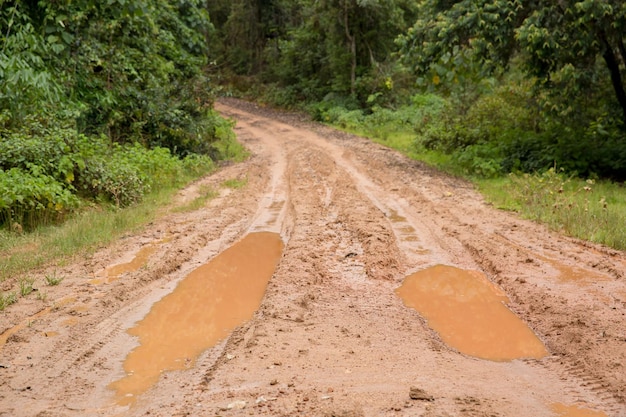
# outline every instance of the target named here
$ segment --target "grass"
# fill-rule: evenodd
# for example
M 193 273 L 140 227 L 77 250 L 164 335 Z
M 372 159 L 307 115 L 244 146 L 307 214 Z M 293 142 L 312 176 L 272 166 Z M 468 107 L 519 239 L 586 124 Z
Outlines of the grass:
M 222 184 L 222 186 L 227 188 L 238 189 L 242 188 L 247 185 L 249 179 L 245 178 L 240 179 L 236 178 L 233 178 L 235 179 L 231 179 L 225 180 Z
M 47 285 L 50 286 L 54 286 L 58 285 L 63 281 L 64 277 L 59 276 L 54 273 L 53 274 L 45 276 L 45 280 Z
M 2 311 L 7 307 L 17 302 L 17 295 L 14 291 L 9 293 L 0 293 L 0 311 Z
M 477 185 L 489 202 L 499 208 L 519 212 L 523 217 L 543 223 L 552 229 L 585 240 L 606 245 L 621 250 L 626 250 L 626 188 L 622 185 L 606 181 L 586 180 L 568 177 L 552 169 L 544 173 L 536 174 L 510 175 L 506 178 L 491 180 L 476 180 Z
M 197 210 L 205 206 L 207 202 L 219 195 L 219 193 L 206 185 L 201 185 L 198 190 L 199 195 L 190 202 L 174 209 L 175 212 L 189 212 Z
M 34 278 L 26 277 L 19 280 L 20 294 L 23 298 L 33 292 L 34 288 L 33 287 L 34 282 Z

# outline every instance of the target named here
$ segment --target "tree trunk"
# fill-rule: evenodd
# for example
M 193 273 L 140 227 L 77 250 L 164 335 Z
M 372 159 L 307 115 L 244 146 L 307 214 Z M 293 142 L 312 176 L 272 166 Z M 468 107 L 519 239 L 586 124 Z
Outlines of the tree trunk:
M 603 57 L 606 63 L 610 73 L 617 100 L 622 108 L 624 125 L 626 126 L 626 91 L 625 91 L 617 58 L 605 35 L 603 33 L 601 37 L 604 47 Z
M 621 55 L 622 63 L 625 67 L 626 65 L 626 48 L 623 41 L 620 39 L 618 42 L 620 54 Z
M 346 0 L 344 4 L 344 22 L 345 32 L 351 57 L 350 85 L 350 93 L 353 98 L 356 94 L 356 69 L 357 65 L 356 48 L 356 43 L 355 36 L 350 34 L 349 26 L 348 9 L 348 0 Z

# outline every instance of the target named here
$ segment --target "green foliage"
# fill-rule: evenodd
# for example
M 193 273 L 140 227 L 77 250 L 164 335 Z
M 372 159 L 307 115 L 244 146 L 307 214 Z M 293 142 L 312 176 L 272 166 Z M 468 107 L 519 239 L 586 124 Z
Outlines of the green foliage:
M 139 142 L 150 147 L 167 147 L 175 154 L 183 156 L 192 153 L 209 153 L 215 137 L 215 117 L 208 115 L 213 99 L 211 89 L 202 70 L 207 61 L 207 40 L 213 29 L 200 0 L 132 0 L 101 2 L 87 1 L 33 2 L 4 0 L 0 18 L 0 31 L 3 41 L 0 53 L 0 122 L 6 129 L 17 130 L 31 123 L 29 115 L 39 115 L 47 127 L 69 127 L 88 136 L 104 134 L 114 141 L 124 143 Z
M 46 284 L 49 286 L 54 286 L 58 285 L 63 281 L 64 277 L 56 275 L 56 273 L 52 273 L 54 274 L 46 275 L 45 278 Z
M 40 101 L 47 102 L 58 100 L 61 90 L 52 70 L 47 66 L 45 60 L 46 56 L 55 54 L 55 49 L 41 35 L 33 25 L 29 16 L 23 9 L 21 2 L 4 1 L 0 10 L 0 39 L 2 39 L 0 51 L 0 110 L 4 119 L 9 115 L 16 119 L 23 117 Z
M 236 75 L 256 75 L 259 81 L 271 85 L 266 98 L 270 102 L 286 107 L 298 107 L 303 102 L 311 103 L 321 101 L 329 94 L 349 96 L 360 103 L 365 104 L 370 96 L 378 92 L 391 90 L 393 78 L 398 69 L 390 55 L 395 51 L 394 37 L 402 32 L 412 19 L 415 7 L 413 2 L 402 0 L 333 0 L 315 1 L 311 0 L 255 2 L 248 0 L 238 0 L 229 4 L 223 1 L 210 2 L 209 9 L 212 16 L 216 16 L 215 23 L 222 45 L 218 62 L 222 62 Z M 247 89 L 251 86 L 238 82 L 237 85 Z
M 26 277 L 19 279 L 19 281 L 20 293 L 22 297 L 24 297 L 28 295 L 34 291 L 33 285 L 34 283 L 34 278 Z
M 518 154 L 535 153 L 542 147 L 547 147 L 551 158 L 567 169 L 624 178 L 623 157 L 610 157 L 614 144 L 618 146 L 617 154 L 621 154 L 626 122 L 626 94 L 623 89 L 626 72 L 626 51 L 625 47 L 626 9 L 620 0 L 604 0 L 523 2 L 519 0 L 465 0 L 450 2 L 427 0 L 420 4 L 420 18 L 398 41 L 404 63 L 412 69 L 421 87 L 434 89 L 460 98 L 474 108 L 482 104 L 474 102 L 486 93 L 491 101 L 493 86 L 485 85 L 484 77 L 501 76 L 505 71 L 522 72 L 535 86 L 524 95 L 531 108 L 513 101 L 513 108 L 502 107 L 500 112 L 508 113 L 501 119 L 514 126 L 498 126 L 497 117 L 487 118 L 495 124 L 494 133 L 510 132 L 511 136 L 521 136 L 514 147 L 512 138 L 503 138 Z M 485 128 L 474 131 L 463 130 L 467 125 L 478 126 L 471 122 L 457 121 L 456 133 L 442 142 L 461 140 L 461 146 L 472 146 L 485 141 Z M 535 127 L 515 126 L 517 117 L 511 113 L 512 108 L 524 118 L 531 117 Z M 544 168 L 543 162 L 531 162 L 527 168 Z M 516 161 L 503 161 L 509 170 L 516 168 Z M 459 106 L 459 117 L 465 116 L 466 108 Z M 510 97 L 500 103 L 509 107 Z M 589 159 L 585 156 L 590 150 L 593 154 Z M 492 103 L 491 108 L 497 110 L 498 106 Z
M 219 160 L 229 160 L 237 162 L 243 161 L 248 155 L 247 151 L 237 140 L 233 130 L 234 122 L 222 118 L 213 111 L 210 115 L 214 124 L 216 141 L 211 144 L 211 148 L 210 155 Z
M 9 306 L 17 302 L 17 294 L 14 292 L 8 293 L 4 293 L 0 292 L 0 311 L 4 310 Z
M 527 172 L 544 171 L 556 164 L 568 172 L 583 176 L 596 176 L 620 179 L 626 177 L 626 145 L 619 130 L 602 119 L 586 128 L 575 123 L 567 123 L 567 119 L 547 118 L 542 108 L 542 98 L 535 96 L 533 86 L 527 81 L 504 80 L 501 85 L 470 103 L 460 103 L 452 97 L 444 101 L 437 114 L 417 127 L 417 147 L 450 154 L 458 172 L 468 175 L 492 177 L 505 173 L 518 171 Z
M 174 156 L 168 149 L 157 147 L 149 149 L 137 143 L 122 145 L 112 142 L 106 136 L 92 137 L 78 134 L 71 128 L 47 127 L 36 121 L 32 122 L 21 131 L 0 131 L 0 207 L 0 224 L 13 228 L 15 224 L 27 228 L 60 220 L 80 206 L 79 197 L 112 203 L 119 207 L 127 206 L 141 200 L 148 192 L 173 183 L 178 185 L 186 172 L 199 175 L 210 171 L 214 167 L 211 157 L 193 154 L 183 159 Z M 219 135 L 227 135 L 230 125 L 223 121 Z M 214 154 L 220 157 L 229 156 L 216 150 Z M 228 149 L 236 149 L 235 144 Z
M 78 207 L 79 199 L 52 177 L 44 174 L 34 165 L 29 173 L 19 168 L 12 168 L 7 171 L 0 170 L 0 224 L 8 225 L 14 230 L 21 231 L 23 227 L 31 227 L 37 224 L 59 220 L 69 211 Z

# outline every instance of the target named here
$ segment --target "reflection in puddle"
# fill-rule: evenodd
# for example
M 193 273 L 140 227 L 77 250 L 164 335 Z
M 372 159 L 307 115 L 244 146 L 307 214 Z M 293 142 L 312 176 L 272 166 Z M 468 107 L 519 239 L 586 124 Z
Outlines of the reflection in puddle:
M 449 266 L 439 265 L 416 273 L 406 278 L 402 285 L 396 291 L 406 305 L 415 309 L 428 320 L 429 326 L 438 332 L 444 342 L 463 353 L 480 358 L 496 361 L 506 361 L 518 358 L 540 358 L 547 355 L 546 349 L 530 328 L 503 304 L 509 299 L 480 272 L 463 270 Z
M 191 272 L 185 279 L 180 282 L 174 291 L 156 303 L 146 317 L 129 330 L 130 334 L 138 336 L 140 345 L 129 354 L 124 363 L 126 377 L 109 385 L 117 391 L 118 404 L 123 405 L 133 404 L 135 398 L 156 383 L 163 371 L 185 369 L 193 366 L 196 359 L 202 352 L 228 336 L 233 329 L 250 319 L 259 306 L 270 278 L 273 274 L 281 254 L 283 246 L 280 236 L 273 233 L 252 233 L 204 265 Z
M 135 257 L 129 262 L 115 265 L 107 267 L 103 273 L 103 277 L 93 279 L 89 281 L 91 284 L 98 285 L 112 282 L 118 279 L 122 274 L 136 271 L 147 263 L 148 258 L 156 251 L 158 246 L 155 244 L 149 244 L 140 249 Z
M 580 408 L 576 406 L 568 406 L 561 404 L 554 404 L 551 406 L 551 410 L 556 413 L 556 417 L 608 417 L 605 413 L 588 409 Z

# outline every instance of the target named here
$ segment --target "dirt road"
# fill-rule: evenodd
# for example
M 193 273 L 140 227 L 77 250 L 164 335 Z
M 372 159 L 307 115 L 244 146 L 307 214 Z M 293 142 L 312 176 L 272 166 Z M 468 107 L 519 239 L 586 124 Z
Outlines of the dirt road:
M 51 268 L 37 275 L 36 287 L 47 296 L 44 302 L 33 294 L 0 313 L 0 416 L 296 416 L 626 416 L 626 254 L 567 238 L 488 206 L 467 182 L 445 176 L 374 143 L 309 122 L 297 115 L 285 115 L 231 99 L 218 103 L 217 110 L 237 121 L 236 133 L 253 155 L 247 162 L 228 166 L 183 191 L 163 218 L 138 235 L 130 236 L 76 264 Z M 185 278 L 246 236 L 263 236 L 259 232 L 279 234 L 283 242 L 276 249 L 281 256 L 255 315 L 201 354 L 178 359 L 180 370 L 162 372 L 153 385 L 133 395 L 112 388 L 127 376 L 124 363 L 140 342 L 134 330 L 159 299 L 165 300 Z M 485 359 L 447 341 L 446 331 L 433 329 L 436 320 L 407 306 L 396 292 L 406 276 L 443 265 L 466 271 L 496 292 L 531 335 L 544 351 L 536 357 L 522 354 L 516 359 Z M 164 315 L 175 319 L 163 323 L 157 332 L 174 352 L 188 346 L 177 329 L 197 315 L 176 321 L 177 313 L 188 313 L 192 302 L 185 302 Z M 220 194 L 195 211 L 180 210 L 209 187 Z M 193 291 L 207 308 L 218 301 L 228 306 L 231 298 L 202 294 L 202 286 Z M 65 278 L 59 286 L 44 286 L 44 276 L 53 272 Z M 475 320 L 469 311 L 444 310 L 443 322 L 455 314 Z M 242 188 L 227 188 L 224 181 L 248 179 Z M 242 264 L 258 262 L 244 253 L 234 260 Z M 122 274 L 116 279 L 110 273 L 113 265 L 121 265 Z M 493 329 L 494 340 L 506 338 L 507 333 Z M 481 338 L 472 331 L 465 339 Z M 237 289 L 246 293 L 248 284 Z

